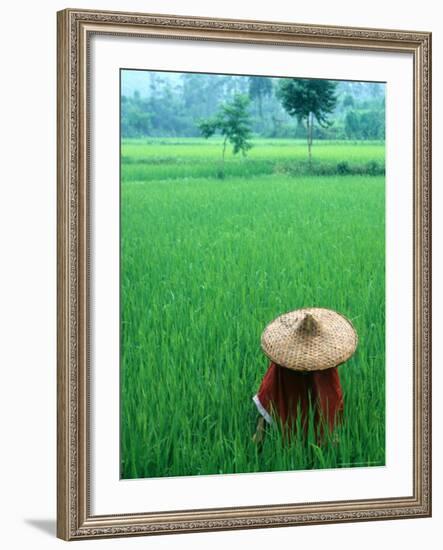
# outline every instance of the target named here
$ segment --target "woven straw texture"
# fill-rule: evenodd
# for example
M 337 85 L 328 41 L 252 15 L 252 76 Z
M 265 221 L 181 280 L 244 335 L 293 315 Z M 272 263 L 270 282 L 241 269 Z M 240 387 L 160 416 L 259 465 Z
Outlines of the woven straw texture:
M 342 315 L 332 310 L 321 308 L 304 308 L 283 314 L 267 325 L 261 336 L 261 345 L 264 352 L 271 360 L 279 365 L 295 370 L 304 371 L 322 370 L 337 366 L 351 357 L 355 351 L 358 341 L 357 333 L 349 320 Z

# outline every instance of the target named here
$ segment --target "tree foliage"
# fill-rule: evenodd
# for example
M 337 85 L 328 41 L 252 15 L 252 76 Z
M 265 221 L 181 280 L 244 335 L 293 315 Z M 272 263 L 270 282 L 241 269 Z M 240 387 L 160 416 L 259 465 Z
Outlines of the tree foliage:
M 320 126 L 325 128 L 330 126 L 331 122 L 328 117 L 334 110 L 337 100 L 336 93 L 336 82 L 327 80 L 313 79 L 304 79 L 292 78 L 290 79 L 281 79 L 277 94 L 282 103 L 283 107 L 290 116 L 295 116 L 298 121 L 306 125 L 306 135 L 307 139 L 309 160 L 311 160 L 311 152 L 313 137 L 314 120 L 316 120 Z
M 273 87 L 271 78 L 267 77 L 256 76 L 248 77 L 249 85 L 249 95 L 252 99 L 257 101 L 258 105 L 259 114 L 262 119 L 263 117 L 263 102 L 264 98 L 272 95 Z
M 215 134 L 217 131 L 224 137 L 222 151 L 222 173 L 224 176 L 224 164 L 226 147 L 228 142 L 232 144 L 233 148 L 233 155 L 241 152 L 244 157 L 247 152 L 252 146 L 249 140 L 251 137 L 251 123 L 248 109 L 250 101 L 247 95 L 243 94 L 235 94 L 232 100 L 221 105 L 219 110 L 214 117 L 199 121 L 197 125 L 203 137 L 208 138 Z
M 361 139 L 366 140 L 385 139 L 385 113 L 384 108 L 371 108 L 369 109 L 363 109 L 359 110 L 351 109 L 347 112 L 344 121 L 344 130 L 348 139 Z
M 237 93 L 249 95 L 250 101 L 251 130 L 256 137 L 306 139 L 306 123 L 297 123 L 297 119 L 285 110 L 277 93 L 281 79 L 257 76 L 214 75 L 191 73 L 172 73 L 149 71 L 124 71 L 122 81 L 121 112 L 121 137 L 195 137 L 202 135 L 195 121 L 215 117 L 222 103 L 230 102 Z M 339 81 L 336 88 L 337 102 L 335 109 L 327 118 L 334 123 L 326 127 L 316 123 L 312 129 L 312 140 L 323 139 L 341 140 L 346 139 L 365 140 L 384 139 L 385 113 L 384 84 L 376 83 Z

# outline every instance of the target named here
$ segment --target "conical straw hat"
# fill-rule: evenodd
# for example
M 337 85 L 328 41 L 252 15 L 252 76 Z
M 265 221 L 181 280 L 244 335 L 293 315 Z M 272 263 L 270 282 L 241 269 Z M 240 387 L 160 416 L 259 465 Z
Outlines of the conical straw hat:
M 292 369 L 302 371 L 324 370 L 341 364 L 352 356 L 357 346 L 358 336 L 351 322 L 342 315 L 332 310 L 321 308 L 303 308 L 281 315 L 265 327 L 261 339 L 261 346 L 265 354 L 276 364 Z

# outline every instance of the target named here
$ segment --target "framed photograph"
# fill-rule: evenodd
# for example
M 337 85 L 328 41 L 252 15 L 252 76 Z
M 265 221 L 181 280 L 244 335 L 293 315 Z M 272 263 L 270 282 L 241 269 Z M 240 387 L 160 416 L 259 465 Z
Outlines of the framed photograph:
M 422 517 L 431 516 L 431 217 L 431 36 L 429 32 L 341 27 L 68 9 L 58 12 L 58 536 L 64 540 Z

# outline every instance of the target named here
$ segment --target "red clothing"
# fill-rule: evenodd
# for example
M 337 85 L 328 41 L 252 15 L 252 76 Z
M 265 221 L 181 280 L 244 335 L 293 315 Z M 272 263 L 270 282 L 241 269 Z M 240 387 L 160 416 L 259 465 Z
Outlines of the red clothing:
M 310 401 L 315 413 L 314 420 L 315 428 L 322 432 L 320 425 L 322 420 L 326 420 L 331 432 L 340 419 L 343 409 L 343 396 L 337 367 L 322 370 L 303 373 L 283 367 L 271 362 L 262 382 L 258 392 L 253 399 L 259 411 L 266 420 L 271 423 L 273 414 L 278 416 L 284 425 L 291 427 L 296 425 L 298 410 L 301 416 L 301 426 L 306 430 Z

